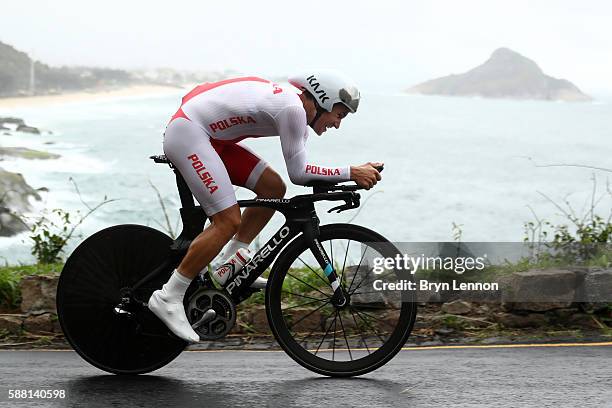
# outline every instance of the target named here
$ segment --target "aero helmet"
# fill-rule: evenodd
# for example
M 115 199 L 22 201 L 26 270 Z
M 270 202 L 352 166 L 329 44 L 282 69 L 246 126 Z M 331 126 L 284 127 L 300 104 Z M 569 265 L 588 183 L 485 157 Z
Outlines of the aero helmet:
M 300 75 L 293 76 L 288 79 L 291 84 L 299 89 L 304 89 L 312 95 L 319 106 L 330 113 L 335 103 L 343 103 L 352 113 L 356 112 L 359 104 L 360 94 L 353 81 L 338 72 L 329 70 L 313 70 Z

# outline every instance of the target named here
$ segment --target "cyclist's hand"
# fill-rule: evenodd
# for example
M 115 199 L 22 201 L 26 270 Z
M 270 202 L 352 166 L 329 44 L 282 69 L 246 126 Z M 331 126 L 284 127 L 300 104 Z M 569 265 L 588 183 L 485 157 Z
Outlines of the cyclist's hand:
M 359 166 L 351 166 L 350 170 L 351 172 L 350 176 L 352 180 L 356 182 L 356 184 L 363 188 L 368 189 L 372 188 L 380 179 L 381 181 L 381 176 L 378 170 L 376 170 L 375 166 L 378 167 L 383 166 L 383 163 L 375 162 L 369 162 Z

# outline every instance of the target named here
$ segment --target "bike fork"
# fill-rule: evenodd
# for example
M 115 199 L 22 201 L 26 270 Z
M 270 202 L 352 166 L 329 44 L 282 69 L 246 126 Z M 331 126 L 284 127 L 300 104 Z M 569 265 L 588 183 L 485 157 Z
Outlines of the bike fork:
M 338 277 L 330 260 L 317 237 L 313 238 L 310 247 L 312 253 L 327 277 L 334 292 L 331 302 L 335 307 L 344 307 L 347 303 L 347 298 L 340 284 Z

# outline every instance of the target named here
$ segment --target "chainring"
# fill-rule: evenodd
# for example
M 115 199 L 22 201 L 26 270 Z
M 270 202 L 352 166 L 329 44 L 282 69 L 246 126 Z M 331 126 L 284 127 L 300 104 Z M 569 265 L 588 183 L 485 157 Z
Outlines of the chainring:
M 220 290 L 207 288 L 201 288 L 194 293 L 189 299 L 187 309 L 187 315 L 190 323 L 202 340 L 216 340 L 225 337 L 231 330 L 234 326 L 236 321 L 236 307 L 232 299 Z

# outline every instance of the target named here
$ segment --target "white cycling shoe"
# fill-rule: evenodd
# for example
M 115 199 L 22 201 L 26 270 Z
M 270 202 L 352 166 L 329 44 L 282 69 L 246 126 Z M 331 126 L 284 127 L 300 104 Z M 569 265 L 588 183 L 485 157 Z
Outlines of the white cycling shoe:
M 200 337 L 193 329 L 187 319 L 182 301 L 177 299 L 174 299 L 170 296 L 166 295 L 160 290 L 156 290 L 152 295 L 148 302 L 149 309 L 178 337 L 190 343 L 196 343 L 200 341 Z

